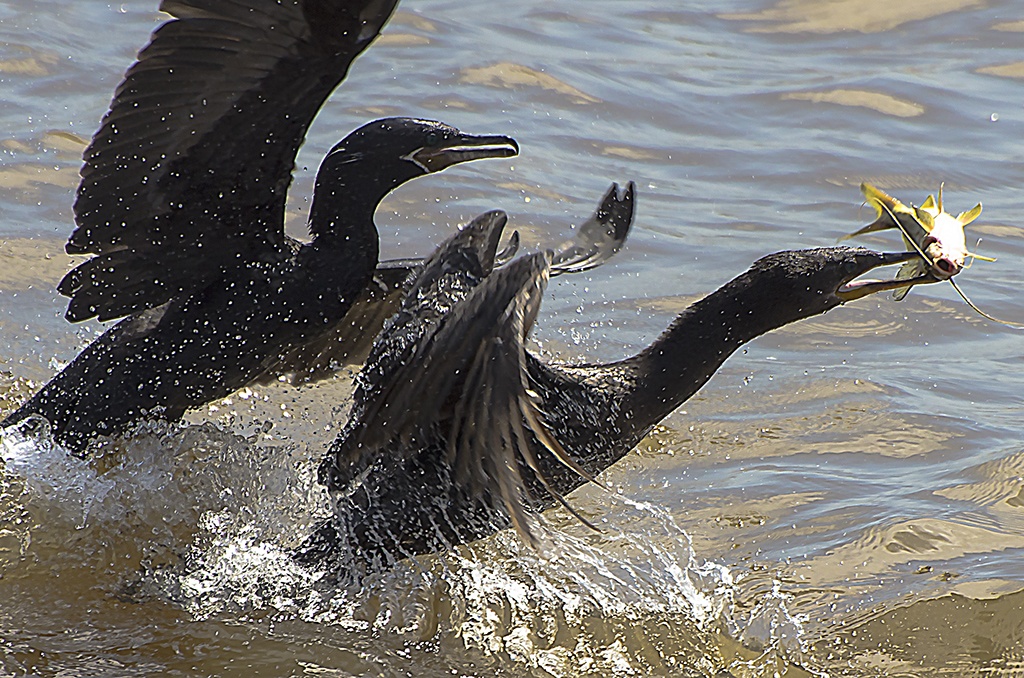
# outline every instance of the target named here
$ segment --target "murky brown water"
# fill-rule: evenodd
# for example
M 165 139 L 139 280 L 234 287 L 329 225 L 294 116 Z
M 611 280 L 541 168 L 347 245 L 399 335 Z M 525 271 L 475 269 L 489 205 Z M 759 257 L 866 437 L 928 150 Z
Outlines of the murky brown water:
M 548 547 L 538 555 L 506 533 L 451 555 L 408 564 L 353 591 L 331 591 L 282 555 L 324 507 L 310 468 L 343 419 L 347 379 L 314 388 L 247 392 L 196 416 L 190 428 L 140 430 L 104 475 L 34 441 L 4 437 L 0 490 L 0 675 L 715 675 L 1020 675 L 1024 668 L 1024 420 L 1021 415 L 1023 337 L 974 315 L 947 286 L 916 287 L 905 302 L 871 298 L 756 340 L 643 445 L 604 476 L 612 492 L 585 487 L 570 499 L 605 530 L 590 534 L 559 513 L 550 513 Z M 971 248 L 1000 258 L 958 278 L 973 300 L 994 315 L 1019 321 L 1024 199 L 1024 5 L 1001 1 L 727 0 L 684 3 L 546 0 L 511 3 L 404 0 L 399 12 L 322 113 L 300 158 L 291 225 L 301 228 L 319 157 L 340 137 L 370 117 L 402 113 L 441 119 L 472 132 L 513 134 L 523 146 L 519 159 L 460 167 L 402 188 L 380 213 L 384 256 L 423 254 L 458 222 L 492 207 L 507 209 L 530 243 L 551 242 L 589 211 L 610 180 L 639 182 L 640 207 L 634 235 L 616 260 L 584 278 L 559 280 L 545 303 L 539 335 L 545 354 L 567 360 L 619 358 L 652 340 L 676 312 L 771 250 L 830 244 L 874 215 L 858 204 L 863 179 L 918 204 L 944 180 L 947 206 L 954 213 L 982 200 L 986 211 L 969 229 Z M 67 325 L 54 285 L 70 264 L 62 252 L 81 152 L 123 71 L 160 18 L 150 1 L 115 2 L 0 1 L 0 364 L 4 407 L 22 400 L 100 329 Z M 892 248 L 896 238 L 877 235 L 868 244 Z

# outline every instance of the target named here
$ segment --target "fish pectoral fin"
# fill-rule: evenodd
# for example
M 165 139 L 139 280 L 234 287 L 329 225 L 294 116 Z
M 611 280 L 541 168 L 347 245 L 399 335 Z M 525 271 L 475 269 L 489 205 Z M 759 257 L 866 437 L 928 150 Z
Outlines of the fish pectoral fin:
M 962 226 L 968 225 L 980 216 L 982 209 L 982 204 L 978 203 L 975 207 L 968 211 L 960 213 L 956 218 Z
M 934 196 L 929 195 L 922 205 L 920 207 L 921 210 L 925 210 L 931 212 L 935 212 L 942 211 L 937 206 Z M 941 196 L 940 199 L 941 202 Z
M 909 280 L 924 275 L 926 271 L 923 263 L 919 260 L 915 260 L 903 264 L 895 276 L 895 280 Z M 892 295 L 894 300 L 899 301 L 906 297 L 913 285 L 895 290 Z
M 915 213 L 914 215 L 919 223 L 929 232 L 933 230 L 934 226 L 934 212 L 926 210 L 923 206 L 919 208 L 915 208 Z M 929 202 L 933 199 L 929 196 Z
M 900 268 L 895 277 L 896 280 L 905 280 L 914 278 L 926 274 L 926 269 L 922 261 L 918 259 L 904 263 Z

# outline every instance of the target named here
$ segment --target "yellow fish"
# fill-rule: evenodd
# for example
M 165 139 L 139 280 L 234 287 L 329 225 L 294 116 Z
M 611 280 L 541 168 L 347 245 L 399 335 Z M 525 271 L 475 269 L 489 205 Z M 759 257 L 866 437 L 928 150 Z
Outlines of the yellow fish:
M 923 254 L 922 258 L 905 263 L 896 274 L 896 280 L 910 280 L 920 278 L 922 283 L 946 280 L 951 278 L 964 268 L 964 262 L 968 256 L 987 261 L 995 261 L 990 258 L 974 254 L 967 250 L 964 227 L 976 219 L 982 211 L 981 203 L 955 217 L 944 211 L 942 185 L 938 192 L 938 201 L 931 194 L 920 207 L 905 204 L 868 183 L 861 183 L 861 189 L 867 203 L 876 209 L 877 217 L 875 221 L 842 239 L 888 229 L 895 228 L 900 230 L 907 250 Z M 910 290 L 911 285 L 895 291 L 893 296 L 897 300 L 903 299 Z

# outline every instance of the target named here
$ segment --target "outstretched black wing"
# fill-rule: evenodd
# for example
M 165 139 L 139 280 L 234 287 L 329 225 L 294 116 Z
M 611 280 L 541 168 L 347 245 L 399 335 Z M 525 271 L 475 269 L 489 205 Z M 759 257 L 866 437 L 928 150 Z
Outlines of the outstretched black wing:
M 77 227 L 65 247 L 70 254 L 96 254 L 64 277 L 58 291 L 69 297 L 68 320 L 110 319 L 164 303 L 179 292 L 197 288 L 227 266 L 278 256 L 286 246 L 283 229 L 285 200 L 297 151 L 311 122 L 325 100 L 345 76 L 352 61 L 373 40 L 394 9 L 398 0 L 164 0 L 160 9 L 178 18 L 159 26 L 118 88 L 110 109 L 87 150 L 75 207 Z
M 605 194 L 600 205 L 591 217 L 577 228 L 573 237 L 554 249 L 551 271 L 552 276 L 567 273 L 583 272 L 599 266 L 620 250 L 628 235 L 633 221 L 635 210 L 635 183 L 631 181 L 621 193 L 618 184 L 614 183 Z
M 587 472 L 567 454 L 550 431 L 528 382 L 525 347 L 556 257 L 563 272 L 582 271 L 599 264 L 620 247 L 629 230 L 634 210 L 632 183 L 623 193 L 613 184 L 593 217 L 560 250 L 519 258 L 481 277 L 470 259 L 452 245 L 467 236 L 468 228 L 447 242 L 427 262 L 420 276 L 412 283 L 401 310 L 379 339 L 361 376 L 352 418 L 344 436 L 334 445 L 323 469 L 330 485 L 343 492 L 383 459 L 398 464 L 414 457 L 440 437 L 453 483 L 464 494 L 503 506 L 516 528 L 531 542 L 535 541 L 527 515 L 529 481 L 523 476 L 524 468 L 557 500 L 573 511 L 545 478 L 540 457 L 547 454 L 587 479 Z M 443 299 L 439 299 L 433 280 L 445 278 Z M 473 225 L 487 226 L 482 216 Z M 461 288 L 452 284 L 462 274 Z
M 489 497 L 503 505 L 516 528 L 531 542 L 535 540 L 527 515 L 528 495 L 520 464 L 529 465 L 540 482 L 547 485 L 536 456 L 545 450 L 586 478 L 586 472 L 567 455 L 549 431 L 529 389 L 525 364 L 525 341 L 535 319 L 549 275 L 551 252 L 523 257 L 493 272 L 435 325 L 429 327 L 403 359 L 393 363 L 382 386 L 370 391 L 341 450 L 356 470 L 366 467 L 368 460 L 359 456 L 385 454 L 394 461 L 415 455 L 437 430 L 446 440 L 446 454 L 453 484 L 472 497 Z M 550 495 L 565 503 L 557 492 L 549 488 Z

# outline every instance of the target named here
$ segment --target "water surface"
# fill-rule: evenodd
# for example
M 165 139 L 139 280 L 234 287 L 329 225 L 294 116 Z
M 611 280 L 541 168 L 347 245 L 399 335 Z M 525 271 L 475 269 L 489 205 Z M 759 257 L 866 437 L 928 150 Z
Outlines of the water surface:
M 916 287 L 905 301 L 869 298 L 760 338 L 729 360 L 712 381 L 636 450 L 602 477 L 610 491 L 584 487 L 570 501 L 604 529 L 595 535 L 554 511 L 541 554 L 506 532 L 450 555 L 407 563 L 353 591 L 333 591 L 282 554 L 324 510 L 324 497 L 312 481 L 314 463 L 344 420 L 349 377 L 311 388 L 248 391 L 193 415 L 187 428 L 145 427 L 104 467 L 81 465 L 39 440 L 4 436 L 0 498 L 0 673 L 46 675 L 716 675 L 1016 675 L 1024 658 L 1024 420 L 1020 415 L 1022 336 L 974 315 L 947 286 Z M 523 146 L 520 158 L 462 166 L 400 188 L 379 211 L 383 256 L 423 255 L 455 226 L 488 208 L 504 208 L 531 247 L 555 241 L 588 214 L 610 181 L 638 181 L 640 210 L 628 247 L 593 274 L 553 282 L 540 319 L 539 350 L 553 360 L 608 360 L 628 355 L 653 340 L 679 310 L 774 250 L 830 244 L 874 217 L 859 201 L 862 180 L 918 204 L 944 181 L 947 209 L 954 213 L 984 202 L 982 218 L 969 227 L 970 247 L 999 260 L 978 264 L 958 279 L 975 302 L 996 316 L 1024 322 L 1019 296 L 1024 236 L 1017 217 L 1024 211 L 1024 10 L 1011 1 L 735 0 L 684 3 L 535 0 L 500 5 L 450 0 L 407 0 L 319 116 L 299 157 L 288 227 L 301 235 L 316 167 L 327 148 L 367 119 L 390 114 L 438 118 L 474 133 L 511 133 Z M 67 325 L 54 285 L 72 263 L 63 253 L 81 154 L 125 68 L 161 19 L 152 2 L 12 2 L 0 2 L 0 378 L 5 408 L 24 399 L 103 328 Z M 887 233 L 864 240 L 870 247 L 894 249 L 899 241 Z

